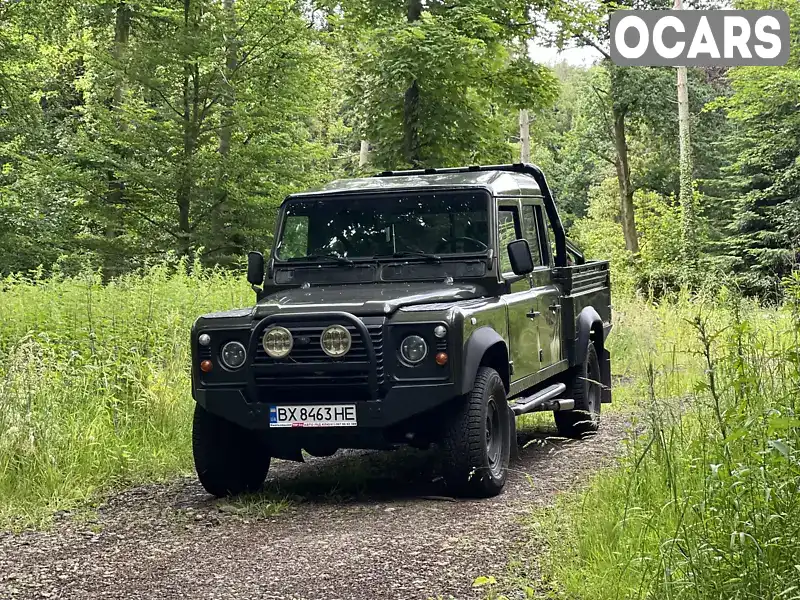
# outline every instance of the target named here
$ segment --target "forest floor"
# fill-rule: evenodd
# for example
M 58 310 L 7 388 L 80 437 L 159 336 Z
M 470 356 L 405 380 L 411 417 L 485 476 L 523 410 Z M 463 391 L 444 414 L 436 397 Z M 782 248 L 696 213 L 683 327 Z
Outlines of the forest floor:
M 0 534 L 0 598 L 250 599 L 347 600 L 454 598 L 478 598 L 486 591 L 472 588 L 475 577 L 501 574 L 518 553 L 532 554 L 524 545 L 523 517 L 553 502 L 557 493 L 579 485 L 618 456 L 630 422 L 624 413 L 606 414 L 599 435 L 579 442 L 558 439 L 550 425 L 527 427 L 518 432 L 523 448 L 502 496 L 486 500 L 456 500 L 445 497 L 433 453 L 403 449 L 390 452 L 347 452 L 301 464 L 275 461 L 263 493 L 257 497 L 231 502 L 212 500 L 192 477 L 130 489 L 113 496 L 95 510 L 58 515 L 50 530 Z M 537 579 L 533 561 L 528 581 Z

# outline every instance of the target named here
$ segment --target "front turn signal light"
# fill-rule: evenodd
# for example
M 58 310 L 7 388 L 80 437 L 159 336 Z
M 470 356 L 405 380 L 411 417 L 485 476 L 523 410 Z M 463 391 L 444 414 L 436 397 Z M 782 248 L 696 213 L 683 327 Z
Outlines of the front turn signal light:
M 448 356 L 445 352 L 441 352 L 435 355 L 435 363 L 436 361 L 437 365 L 442 366 L 446 365 L 448 361 Z
M 211 372 L 213 369 L 213 363 L 209 360 L 203 360 L 200 364 L 200 368 L 202 372 L 207 373 Z

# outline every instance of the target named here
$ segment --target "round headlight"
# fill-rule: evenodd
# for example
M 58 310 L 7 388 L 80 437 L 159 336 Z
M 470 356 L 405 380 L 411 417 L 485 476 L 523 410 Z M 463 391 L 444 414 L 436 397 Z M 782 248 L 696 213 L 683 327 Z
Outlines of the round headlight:
M 327 355 L 333 358 L 338 358 L 343 356 L 350 350 L 352 341 L 351 335 L 347 329 L 340 325 L 333 325 L 326 328 L 322 333 L 320 342 L 323 350 Z
M 417 335 L 410 335 L 403 340 L 400 347 L 400 353 L 403 360 L 411 365 L 416 365 L 426 357 L 428 349 L 425 340 L 421 337 Z
M 272 327 L 265 332 L 262 341 L 263 347 L 268 356 L 275 359 L 285 358 L 291 352 L 293 345 L 293 338 L 291 332 L 287 329 L 283 327 Z
M 244 365 L 247 357 L 247 353 L 244 345 L 236 341 L 232 341 L 225 344 L 222 349 L 220 354 L 220 358 L 224 366 L 230 369 L 239 369 Z

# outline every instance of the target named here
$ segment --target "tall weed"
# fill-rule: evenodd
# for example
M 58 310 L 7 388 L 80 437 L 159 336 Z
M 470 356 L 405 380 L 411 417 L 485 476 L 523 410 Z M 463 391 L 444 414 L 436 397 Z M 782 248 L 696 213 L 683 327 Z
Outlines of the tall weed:
M 613 333 L 617 366 L 621 364 L 640 380 L 641 408 L 636 426 L 641 433 L 632 438 L 618 468 L 597 478 L 586 492 L 565 496 L 549 516 L 546 536 L 552 550 L 546 568 L 555 594 L 589 599 L 634 598 L 800 598 L 800 353 L 800 277 L 786 283 L 790 300 L 781 310 L 765 310 L 723 291 L 711 302 L 682 300 L 657 306 L 639 301 L 621 307 L 620 319 L 628 325 Z
M 180 262 L 166 263 L 103 285 L 98 275 L 90 272 L 77 277 L 11 277 L 0 281 L 0 526 L 41 524 L 55 510 L 68 509 L 112 487 L 187 471 L 191 467 L 190 426 L 192 405 L 189 374 L 189 333 L 193 321 L 200 313 L 252 303 L 252 294 L 240 277 Z

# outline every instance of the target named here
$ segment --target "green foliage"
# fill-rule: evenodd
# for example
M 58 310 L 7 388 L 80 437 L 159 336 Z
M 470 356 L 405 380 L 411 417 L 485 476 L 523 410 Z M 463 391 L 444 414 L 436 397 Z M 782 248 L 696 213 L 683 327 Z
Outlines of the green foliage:
M 570 236 L 581 246 L 588 257 L 610 259 L 615 293 L 630 294 L 638 290 L 648 296 L 659 297 L 677 292 L 682 286 L 682 274 L 680 244 L 681 219 L 680 208 L 674 198 L 665 198 L 651 191 L 638 191 L 634 198 L 640 242 L 640 252 L 635 261 L 627 251 L 619 221 L 619 201 L 616 180 L 609 178 L 591 189 L 587 216 L 577 220 L 570 231 Z M 702 229 L 696 233 L 701 244 L 707 233 Z M 707 278 L 704 284 L 711 285 Z
M 763 310 L 724 291 L 697 305 L 685 300 L 654 306 L 638 301 L 623 304 L 617 314 L 623 337 L 613 337 L 614 353 L 641 382 L 642 410 L 632 427 L 640 434 L 633 434 L 618 468 L 599 476 L 584 494 L 563 498 L 547 520 L 546 537 L 552 553 L 546 562 L 547 579 L 555 593 L 584 598 L 797 598 L 800 507 L 795 497 L 800 480 L 800 422 L 797 403 L 800 366 L 796 350 L 800 333 L 797 307 L 800 278 L 795 277 L 788 285 L 790 302 L 784 310 Z
M 309 4 L 295 0 L 164 0 L 117 1 L 19 0 L 0 5 L 0 273 L 23 272 L 61 260 L 61 268 L 91 260 L 108 278 L 142 266 L 169 251 L 186 256 L 200 251 L 204 265 L 237 266 L 245 251 L 269 246 L 277 203 L 287 194 L 338 177 L 386 168 L 514 162 L 519 160 L 518 111 L 524 107 L 531 117 L 531 154 L 546 172 L 567 226 L 587 216 L 592 192 L 618 173 L 614 118 L 624 120 L 630 172 L 623 196 L 671 198 L 678 194 L 678 147 L 674 71 L 663 68 L 617 68 L 605 59 L 589 69 L 538 64 L 526 49 L 532 37 L 558 45 L 607 45 L 606 14 L 622 5 L 603 3 L 598 7 L 578 0 L 427 1 L 345 0 Z M 696 197 L 701 229 L 695 241 L 700 258 L 697 281 L 707 269 L 738 273 L 738 284 L 745 292 L 776 300 L 779 280 L 796 264 L 800 233 L 797 161 L 800 126 L 796 109 L 798 54 L 794 46 L 789 64 L 783 68 L 693 69 L 688 73 Z M 612 256 L 630 274 L 630 285 L 647 290 L 675 287 L 673 256 L 644 249 L 640 268 L 630 269 L 638 259 L 617 251 L 609 222 L 604 225 L 609 251 L 590 241 L 597 256 Z M 655 229 L 670 230 L 672 213 L 653 209 L 666 220 L 658 226 L 644 213 L 643 245 Z M 624 4 L 639 8 L 665 8 L 671 0 L 639 0 Z M 371 164 L 359 165 L 360 141 L 372 144 Z M 743 8 L 772 7 L 766 0 L 742 0 Z M 796 17 L 796 2 L 781 4 Z
M 552 110 L 541 110 L 531 114 L 531 160 L 544 170 L 557 201 L 562 220 L 569 227 L 575 218 L 584 216 L 587 210 L 589 189 L 603 179 L 609 166 L 599 159 L 576 131 L 578 120 L 584 116 L 586 80 L 591 77 L 591 71 L 582 68 L 572 67 L 565 63 L 555 65 L 554 70 L 561 84 L 559 96 Z
M 521 108 L 539 109 L 551 105 L 557 96 L 557 82 L 550 70 L 529 60 L 509 41 L 518 30 L 503 7 L 514 3 L 467 2 L 462 5 L 440 7 L 435 3 L 416 20 L 409 22 L 404 15 L 380 12 L 372 17 L 373 31 L 363 32 L 354 44 L 356 77 L 352 97 L 359 113 L 364 135 L 375 146 L 373 160 L 378 167 L 395 168 L 406 164 L 405 127 L 411 119 L 417 132 L 416 163 L 420 166 L 441 166 L 511 160 L 505 129 L 509 112 Z M 419 91 L 413 114 L 408 114 L 406 93 L 414 84 Z
M 143 274 L 129 274 L 104 287 L 95 272 L 85 272 L 76 277 L 10 277 L 0 281 L 0 448 L 0 527 L 42 523 L 54 511 L 73 508 L 114 487 L 175 475 L 191 469 L 190 425 L 193 402 L 190 395 L 188 334 L 195 314 L 250 304 L 252 295 L 243 279 L 193 265 L 189 276 L 186 261 L 147 269 Z
M 19 94 L 36 100 L 25 105 L 21 118 L 0 117 L 0 200 L 4 209 L 0 229 L 11 232 L 0 246 L 0 270 L 11 272 L 54 262 L 59 255 L 88 252 L 99 256 L 106 274 L 122 273 L 170 250 L 186 255 L 202 248 L 204 263 L 231 264 L 249 248 L 266 248 L 273 227 L 275 206 L 287 193 L 319 184 L 339 171 L 332 162 L 345 129 L 332 109 L 339 90 L 326 76 L 342 67 L 323 47 L 324 33 L 311 27 L 297 4 L 287 0 L 235 0 L 228 9 L 218 1 L 200 0 L 182 2 L 156 0 L 136 3 L 72 4 L 65 13 L 63 34 L 29 42 L 29 52 L 7 63 L 28 74 Z M 42 30 L 24 21 L 19 13 L 13 24 L 40 36 Z
M 723 268 L 736 272 L 739 286 L 748 293 L 773 300 L 781 297 L 780 281 L 800 259 L 800 119 L 797 102 L 800 95 L 800 50 L 795 43 L 790 48 L 790 59 L 785 67 L 733 68 L 729 73 L 733 94 L 715 104 L 726 109 L 728 117 L 736 126 L 736 135 L 727 140 L 738 159 L 726 174 L 729 184 L 734 188 L 733 197 L 727 207 L 734 213 L 728 228 L 728 237 L 721 245 L 724 257 Z M 743 8 L 782 8 L 789 13 L 793 40 L 800 32 L 800 5 L 792 1 L 777 3 L 752 0 L 736 3 Z

